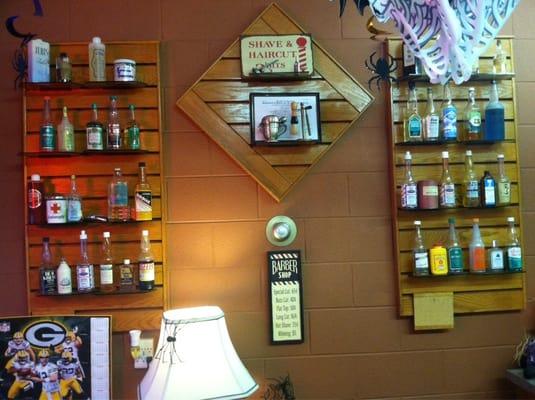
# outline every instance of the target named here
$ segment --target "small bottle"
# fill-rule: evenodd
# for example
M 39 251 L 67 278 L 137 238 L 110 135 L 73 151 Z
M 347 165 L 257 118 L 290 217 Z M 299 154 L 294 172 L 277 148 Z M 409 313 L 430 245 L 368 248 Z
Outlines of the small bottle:
M 140 359 L 140 358 L 142 354 L 140 346 L 140 342 L 141 330 L 131 330 L 129 331 L 130 337 L 130 352 L 133 359 L 136 360 Z
M 417 99 L 416 89 L 414 85 L 409 88 L 409 98 L 407 103 L 406 116 L 404 119 L 404 132 L 406 141 L 423 141 L 422 132 L 422 119 L 418 112 Z
M 448 82 L 444 86 L 444 90 L 442 108 L 442 136 L 445 141 L 456 141 L 458 137 L 457 124 L 457 109 L 452 100 L 451 90 Z
M 110 292 L 115 290 L 114 282 L 113 259 L 112 257 L 110 232 L 104 232 L 103 235 L 102 251 L 100 269 L 100 292 Z
M 143 230 L 142 233 L 140 247 L 140 253 L 138 258 L 139 266 L 139 286 L 140 290 L 150 290 L 154 289 L 155 277 L 154 255 L 152 254 L 148 230 Z
M 404 155 L 405 163 L 405 175 L 404 180 L 401 186 L 401 208 L 406 209 L 414 209 L 418 208 L 417 195 L 417 185 L 413 178 L 411 167 L 412 158 L 411 154 L 408 150 Z
M 492 240 L 492 247 L 488 251 L 488 270 L 491 272 L 503 272 L 505 264 L 504 255 L 504 251 L 498 247 L 496 240 Z
M 61 52 L 56 59 L 56 81 L 63 83 L 70 83 L 72 80 L 72 68 L 70 60 L 66 52 Z
M 423 240 L 421 233 L 421 221 L 414 221 L 415 231 L 415 237 L 413 251 L 413 275 L 418 276 L 424 276 L 429 275 L 429 255 L 427 250 L 424 245 Z
M 455 227 L 455 218 L 448 218 L 449 228 L 449 239 L 447 244 L 448 258 L 449 271 L 451 274 L 462 273 L 464 272 L 464 265 L 463 252 L 458 239 Z
M 52 263 L 52 258 L 49 246 L 49 238 L 45 236 L 42 240 L 42 250 L 40 270 L 40 293 L 43 295 L 48 295 L 53 294 L 57 291 L 56 269 Z
M 58 126 L 57 131 L 58 141 L 57 139 L 58 147 L 58 151 L 67 152 L 74 152 L 74 129 L 72 124 L 69 120 L 66 105 L 63 108 L 63 115 L 62 120 Z
M 119 274 L 120 275 L 119 280 L 119 289 L 122 291 L 131 291 L 135 290 L 135 276 L 133 267 L 130 263 L 130 259 L 124 259 L 123 263 L 120 267 Z
M 447 250 L 440 244 L 435 244 L 430 251 L 430 265 L 431 265 L 430 269 L 432 275 L 448 275 L 448 259 Z
M 57 272 L 57 290 L 58 294 L 72 294 L 72 284 L 71 269 L 67 263 L 64 258 L 62 258 L 58 267 Z
M 423 134 L 424 140 L 429 141 L 435 141 L 439 140 L 439 125 L 440 121 L 439 114 L 437 113 L 434 105 L 433 92 L 431 87 L 427 87 L 427 104 L 425 116 L 423 120 Z
M 409 47 L 404 43 L 402 48 L 403 56 L 403 76 L 416 75 L 421 75 L 421 62 L 419 58 L 415 56 Z
M 135 116 L 135 107 L 132 103 L 129 105 L 130 117 L 126 130 L 125 128 L 125 138 L 124 143 L 127 149 L 132 150 L 140 150 L 140 129 L 136 121 Z
M 92 116 L 90 121 L 86 125 L 86 150 L 104 150 L 104 128 L 102 123 L 98 119 L 98 108 L 96 103 L 93 103 L 91 107 L 92 109 Z
M 443 151 L 442 154 L 443 167 L 441 180 L 440 185 L 440 207 L 445 208 L 452 208 L 456 207 L 456 200 L 455 185 L 450 174 L 449 169 L 449 151 Z
M 77 288 L 78 292 L 89 292 L 95 289 L 93 265 L 89 262 L 87 250 L 87 235 L 84 229 L 80 234 L 80 262 L 76 265 Z
M 82 208 L 82 200 L 77 190 L 76 179 L 76 175 L 71 175 L 71 190 L 68 197 L 67 216 L 67 222 L 78 222 L 82 221 L 83 217 Z
M 145 169 L 146 167 L 145 162 L 139 162 L 139 176 L 138 181 L 135 188 L 135 220 L 139 221 L 143 221 L 152 220 L 152 191 L 150 186 L 146 178 L 146 173 Z
M 116 150 L 121 149 L 122 146 L 121 129 L 118 111 L 117 108 L 117 96 L 110 96 L 110 103 L 108 119 L 107 130 L 107 149 L 112 150 Z
M 507 220 L 509 226 L 508 231 L 507 256 L 507 267 L 509 271 L 522 271 L 523 267 L 522 252 L 520 241 L 515 227 L 515 221 L 514 217 L 508 217 Z
M 290 136 L 291 134 L 294 138 L 298 135 L 299 131 L 298 110 L 299 104 L 296 102 L 291 102 L 290 106 L 291 108 L 290 130 Z
M 499 169 L 499 175 L 496 181 L 497 187 L 497 205 L 502 206 L 506 206 L 510 204 L 511 200 L 511 186 L 510 179 L 505 175 L 504 155 L 499 153 L 497 157 Z
M 44 224 L 46 221 L 46 214 L 44 196 L 44 189 L 43 184 L 41 180 L 40 175 L 36 174 L 32 174 L 31 179 L 28 185 L 28 196 L 27 200 L 28 206 L 28 224 Z
M 479 184 L 476 174 L 473 169 L 472 152 L 471 150 L 466 150 L 465 165 L 465 174 L 463 182 L 463 207 L 480 207 Z
M 114 168 L 114 175 L 108 186 L 108 220 L 112 222 L 123 221 L 129 221 L 128 193 L 128 182 L 122 177 L 121 168 Z
M 43 116 L 40 131 L 40 151 L 54 151 L 56 148 L 56 128 L 52 122 L 50 110 L 50 102 L 51 98 L 45 95 L 44 100 Z
M 88 44 L 89 58 L 89 81 L 93 82 L 96 81 L 106 81 L 106 66 L 105 45 L 101 41 L 100 37 L 93 37 L 92 42 Z
M 480 184 L 480 188 L 481 198 L 480 205 L 483 207 L 496 207 L 496 183 L 489 171 L 484 171 L 484 175 L 481 179 Z
M 481 237 L 479 226 L 479 219 L 474 217 L 473 221 L 472 240 L 469 247 L 470 272 L 475 273 L 481 273 L 486 271 L 486 265 L 485 246 L 483 241 Z
M 493 68 L 492 70 L 494 74 L 503 74 L 507 73 L 506 59 L 506 55 L 503 49 L 501 40 L 497 38 L 496 47 L 496 52 L 493 58 Z
M 470 141 L 481 140 L 482 138 L 481 116 L 481 112 L 479 107 L 475 99 L 475 88 L 469 88 L 468 99 L 464 114 L 465 114 L 465 140 Z
M 484 134 L 486 140 L 497 141 L 501 141 L 505 139 L 504 105 L 499 101 L 498 90 L 496 81 L 492 81 L 489 101 L 486 106 L 485 111 L 485 130 Z

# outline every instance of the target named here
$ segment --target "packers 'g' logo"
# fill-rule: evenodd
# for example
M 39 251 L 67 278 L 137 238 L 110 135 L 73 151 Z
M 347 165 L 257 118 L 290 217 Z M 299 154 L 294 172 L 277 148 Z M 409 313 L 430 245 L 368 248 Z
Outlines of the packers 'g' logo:
M 25 337 L 31 345 L 38 347 L 45 348 L 51 346 L 56 346 L 63 342 L 67 330 L 61 325 L 57 323 L 49 321 L 38 321 L 25 329 Z

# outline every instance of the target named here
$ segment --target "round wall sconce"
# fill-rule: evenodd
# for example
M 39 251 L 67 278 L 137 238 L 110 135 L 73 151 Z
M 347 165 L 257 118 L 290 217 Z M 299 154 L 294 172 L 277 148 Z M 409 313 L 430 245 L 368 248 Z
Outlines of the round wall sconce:
M 279 246 L 285 246 L 289 245 L 294 241 L 297 234 L 297 228 L 295 222 L 290 218 L 286 216 L 275 216 L 267 223 L 266 230 L 266 236 L 268 240 L 272 245 Z

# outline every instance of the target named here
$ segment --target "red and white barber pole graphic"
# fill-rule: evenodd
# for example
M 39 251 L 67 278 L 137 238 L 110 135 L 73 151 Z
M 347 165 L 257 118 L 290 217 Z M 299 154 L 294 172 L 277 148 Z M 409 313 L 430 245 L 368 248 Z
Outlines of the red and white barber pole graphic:
M 297 37 L 296 44 L 298 45 L 299 57 L 299 72 L 308 72 L 307 65 L 307 38 L 302 36 L 298 38 Z

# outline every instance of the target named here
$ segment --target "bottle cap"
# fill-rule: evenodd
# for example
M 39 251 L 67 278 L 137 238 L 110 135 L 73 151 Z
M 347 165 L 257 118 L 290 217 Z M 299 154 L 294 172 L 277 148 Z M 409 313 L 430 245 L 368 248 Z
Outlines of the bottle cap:
M 117 100 L 117 96 L 110 96 L 110 100 Z
M 68 56 L 66 52 L 61 52 L 59 55 L 60 58 L 68 58 Z
M 499 159 L 503 159 L 504 157 L 504 155 L 502 154 L 498 154 L 497 157 Z
M 124 259 L 123 263 L 126 265 L 129 265 L 130 263 L 130 259 Z
M 49 96 L 45 96 L 44 99 L 45 101 L 50 100 L 51 100 L 51 97 Z
M 466 150 L 466 153 L 464 153 L 468 156 L 472 156 L 472 151 L 470 150 Z
M 133 104 L 129 104 L 128 107 L 130 110 L 135 110 L 135 105 Z
M 492 240 L 492 247 L 494 248 L 498 247 L 498 243 L 497 240 Z
M 131 330 L 129 331 L 130 337 L 130 346 L 133 347 L 138 347 L 140 344 L 140 340 L 141 330 Z
M 415 221 L 414 222 L 415 227 L 416 226 L 420 226 L 421 225 L 421 221 L 417 220 Z
M 142 236 L 147 236 L 149 235 L 149 231 L 147 230 L 142 230 Z
M 49 240 L 49 237 L 43 237 L 42 241 L 45 242 L 47 242 L 48 244 Z
M 71 180 L 75 180 L 76 178 L 76 176 L 75 175 L 71 175 Z
M 83 239 L 87 239 L 87 235 L 85 230 L 82 230 L 80 234 L 80 238 L 81 240 Z
M 475 224 L 479 223 L 479 218 L 473 218 L 473 223 L 477 223 Z
M 507 220 L 509 222 L 514 222 L 515 220 L 515 218 L 513 217 L 508 217 Z
M 447 151 L 443 151 L 442 154 L 442 158 L 449 158 L 449 152 Z
M 97 109 L 98 107 L 96 103 L 92 103 L 91 108 L 93 109 Z
M 110 238 L 110 232 L 103 232 L 103 237 L 106 238 Z
M 36 174 L 32 174 L 31 177 L 31 181 L 35 182 L 39 182 L 40 180 L 40 175 Z
M 455 219 L 454 217 L 450 217 L 448 220 L 448 223 L 451 224 L 455 224 Z
M 113 169 L 115 170 L 113 171 L 117 172 L 121 172 L 121 168 L 119 167 L 117 167 Z
M 101 38 L 99 37 L 93 37 L 92 39 L 92 43 L 99 44 L 101 43 Z
M 410 151 L 406 151 L 404 158 L 406 160 L 410 160 L 412 159 L 412 155 L 411 155 Z
M 141 167 L 146 167 L 146 163 L 144 162 L 139 162 L 138 166 Z

